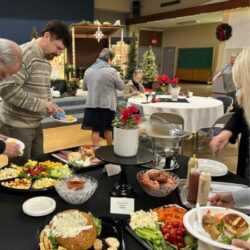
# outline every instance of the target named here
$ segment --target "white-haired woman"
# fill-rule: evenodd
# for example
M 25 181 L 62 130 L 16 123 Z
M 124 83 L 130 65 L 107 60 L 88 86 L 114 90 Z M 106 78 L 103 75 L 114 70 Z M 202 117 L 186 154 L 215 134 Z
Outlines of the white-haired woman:
M 210 144 L 213 151 L 216 152 L 222 149 L 226 146 L 228 142 L 235 143 L 237 138 L 239 134 L 241 134 L 241 138 L 239 150 L 238 164 L 237 169 L 237 174 L 246 180 L 249 185 L 250 181 L 250 175 L 249 171 L 250 167 L 250 135 L 249 131 L 250 121 L 250 47 L 245 49 L 240 53 L 235 61 L 233 69 L 233 78 L 237 91 L 236 95 L 238 104 L 239 106 L 236 110 L 233 116 L 226 125 L 222 132 L 217 136 L 213 138 Z
M 145 89 L 141 82 L 142 82 L 142 70 L 140 69 L 135 69 L 132 76 L 132 80 L 129 81 L 126 85 L 124 91 L 124 99 L 127 100 L 130 98 L 130 97 L 139 95 L 140 93 L 144 93 L 145 91 Z

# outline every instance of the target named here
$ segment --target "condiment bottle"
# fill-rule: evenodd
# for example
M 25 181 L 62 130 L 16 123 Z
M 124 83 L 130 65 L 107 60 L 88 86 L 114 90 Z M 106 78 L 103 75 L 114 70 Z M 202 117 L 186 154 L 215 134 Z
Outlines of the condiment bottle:
M 187 200 L 192 203 L 196 203 L 197 201 L 197 197 L 199 184 L 200 170 L 199 172 L 198 168 L 192 168 L 189 175 L 189 184 L 188 189 Z
M 202 172 L 199 178 L 199 184 L 198 191 L 197 202 L 202 206 L 203 206 L 207 205 L 207 201 L 210 189 L 211 181 L 211 176 L 210 174 L 206 172 Z
M 189 180 L 189 176 L 191 169 L 195 167 L 197 168 L 198 166 L 198 159 L 197 159 L 195 154 L 194 153 L 193 157 L 190 158 L 188 164 L 187 179 L 186 186 L 188 187 Z

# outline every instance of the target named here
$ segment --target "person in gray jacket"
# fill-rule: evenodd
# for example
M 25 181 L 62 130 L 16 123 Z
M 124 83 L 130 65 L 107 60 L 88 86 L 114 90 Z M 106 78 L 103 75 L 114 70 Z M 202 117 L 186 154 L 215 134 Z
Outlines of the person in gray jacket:
M 95 63 L 86 70 L 84 76 L 84 82 L 83 89 L 88 91 L 84 113 L 84 116 L 82 125 L 82 129 L 92 129 L 91 139 L 94 146 L 99 146 L 99 140 L 102 133 L 108 145 L 112 145 L 112 121 L 115 117 L 115 113 L 117 104 L 117 97 L 116 90 L 123 90 L 125 87 L 125 85 L 116 69 L 110 66 L 111 65 L 114 54 L 110 49 L 104 48 L 100 53 Z

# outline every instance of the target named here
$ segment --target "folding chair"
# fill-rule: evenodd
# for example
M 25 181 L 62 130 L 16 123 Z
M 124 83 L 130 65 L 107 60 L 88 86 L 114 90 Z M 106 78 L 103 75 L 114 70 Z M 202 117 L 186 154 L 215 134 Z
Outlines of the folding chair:
M 221 132 L 224 126 L 222 128 L 222 125 L 224 125 L 229 121 L 233 114 L 233 112 L 229 112 L 231 113 L 227 113 L 218 118 L 211 127 L 203 128 L 199 129 L 197 133 L 197 151 L 200 149 L 203 144 L 205 139 L 209 137 L 212 138 L 217 135 Z M 199 133 L 205 136 L 203 140 L 201 142 L 199 147 L 199 145 L 198 136 L 199 138 Z M 213 158 L 214 160 L 215 155 L 213 152 Z M 221 126 L 218 126 L 219 125 Z
M 231 111 L 232 110 L 234 101 L 232 97 L 228 96 L 218 96 L 214 99 L 217 99 L 223 102 L 224 111 L 224 115 L 225 114 Z

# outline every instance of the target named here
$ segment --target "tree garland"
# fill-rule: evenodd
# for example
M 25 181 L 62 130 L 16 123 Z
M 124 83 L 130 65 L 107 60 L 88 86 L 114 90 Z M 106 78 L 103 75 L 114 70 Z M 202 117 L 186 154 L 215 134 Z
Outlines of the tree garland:
M 229 39 L 232 35 L 232 28 L 229 24 L 225 23 L 221 23 L 223 24 L 218 25 L 216 29 L 216 36 L 219 41 L 224 41 Z

